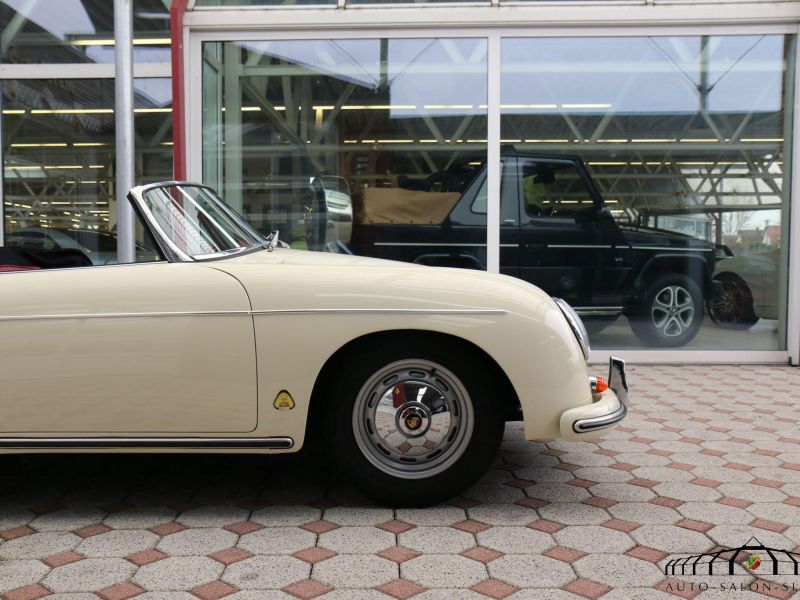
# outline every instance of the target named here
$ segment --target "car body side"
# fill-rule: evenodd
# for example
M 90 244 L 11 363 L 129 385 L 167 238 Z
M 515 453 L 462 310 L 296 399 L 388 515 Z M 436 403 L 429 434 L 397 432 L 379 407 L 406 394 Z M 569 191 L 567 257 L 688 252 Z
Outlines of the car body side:
M 253 306 L 259 371 L 259 414 L 268 416 L 258 425 L 264 435 L 291 435 L 300 441 L 317 379 L 325 363 L 339 350 L 359 338 L 395 332 L 431 332 L 453 337 L 476 347 L 494 360 L 510 382 L 522 410 L 527 438 L 561 437 L 560 418 L 565 410 L 592 403 L 585 359 L 571 329 L 553 300 L 539 289 L 512 278 L 459 269 L 431 268 L 329 254 L 281 250 L 272 254 L 287 256 L 279 265 L 266 271 L 260 263 L 265 253 L 216 263 L 214 267 L 230 273 L 245 286 Z M 276 411 L 271 403 L 284 388 L 299 402 L 295 411 Z M 326 402 L 324 390 L 313 400 Z
M 549 296 L 537 288 L 513 278 L 457 269 L 437 269 L 362 258 L 277 248 L 219 260 L 180 264 L 159 263 L 2 274 L 6 292 L 0 299 L 0 336 L 19 345 L 0 372 L 4 392 L 3 411 L 10 410 L 27 426 L 5 431 L 4 435 L 42 437 L 54 431 L 44 423 L 60 422 L 63 436 L 136 435 L 176 436 L 187 432 L 201 437 L 222 433 L 237 437 L 289 436 L 294 440 L 293 451 L 303 446 L 311 403 L 333 401 L 315 386 L 328 360 L 354 340 L 396 332 L 431 332 L 461 340 L 480 349 L 497 364 L 512 385 L 524 416 L 526 438 L 570 437 L 560 420 L 564 411 L 593 404 L 583 352 L 559 308 Z M 296 401 L 294 409 L 276 409 L 272 402 L 284 390 Z M 24 389 L 26 382 L 35 387 L 18 403 L 12 391 Z M 69 280 L 76 277 L 89 282 L 83 291 Z M 86 423 L 78 431 L 69 423 Z

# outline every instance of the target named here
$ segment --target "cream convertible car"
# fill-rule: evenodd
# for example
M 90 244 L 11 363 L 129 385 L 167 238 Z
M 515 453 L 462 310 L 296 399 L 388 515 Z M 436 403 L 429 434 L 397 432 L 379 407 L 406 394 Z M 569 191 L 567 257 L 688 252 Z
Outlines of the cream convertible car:
M 0 367 L 0 451 L 180 451 L 274 453 L 298 451 L 306 441 L 321 445 L 339 469 L 370 495 L 391 504 L 423 505 L 453 497 L 480 477 L 496 455 L 505 420 L 523 417 L 526 438 L 586 439 L 624 419 L 627 389 L 623 361 L 612 358 L 608 382 L 587 373 L 588 340 L 580 319 L 565 302 L 553 299 L 535 287 L 512 278 L 467 270 L 428 267 L 334 254 L 281 248 L 276 233 L 265 239 L 205 186 L 167 183 L 134 188 L 128 196 L 163 260 L 146 263 L 0 273 L 0 334 L 5 351 Z

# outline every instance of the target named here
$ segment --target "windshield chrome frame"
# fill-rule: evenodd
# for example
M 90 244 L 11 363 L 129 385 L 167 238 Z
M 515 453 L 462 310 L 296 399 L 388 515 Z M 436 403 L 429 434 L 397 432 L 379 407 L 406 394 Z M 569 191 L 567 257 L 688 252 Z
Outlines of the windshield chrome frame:
M 128 194 L 128 199 L 132 204 L 163 253 L 169 262 L 198 262 L 229 257 L 246 252 L 263 249 L 266 238 L 251 226 L 219 196 L 213 188 L 204 184 L 187 181 L 164 181 L 133 187 Z M 156 188 L 167 188 L 170 187 L 191 187 L 200 188 L 210 191 L 214 197 L 219 198 L 221 208 L 233 221 L 261 239 L 260 243 L 245 247 L 207 254 L 193 256 L 180 249 L 160 225 L 144 199 L 144 194 Z

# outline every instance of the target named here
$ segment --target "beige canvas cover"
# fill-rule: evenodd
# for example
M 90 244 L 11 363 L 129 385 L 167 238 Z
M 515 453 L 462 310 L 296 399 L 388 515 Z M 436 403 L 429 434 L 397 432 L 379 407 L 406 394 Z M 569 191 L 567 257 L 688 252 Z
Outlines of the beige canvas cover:
M 372 224 L 385 224 L 389 223 L 406 224 L 439 224 L 445 219 L 461 196 L 459 192 L 431 192 L 394 188 L 368 187 L 364 189 L 363 203 L 362 222 Z

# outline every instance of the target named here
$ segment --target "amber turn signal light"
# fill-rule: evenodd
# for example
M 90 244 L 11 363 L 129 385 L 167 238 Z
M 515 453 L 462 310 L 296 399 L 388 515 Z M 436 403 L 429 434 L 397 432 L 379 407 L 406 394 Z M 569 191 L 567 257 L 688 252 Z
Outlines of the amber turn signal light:
M 591 390 L 593 394 L 600 394 L 608 389 L 608 382 L 604 379 L 600 377 L 590 377 L 590 382 Z

